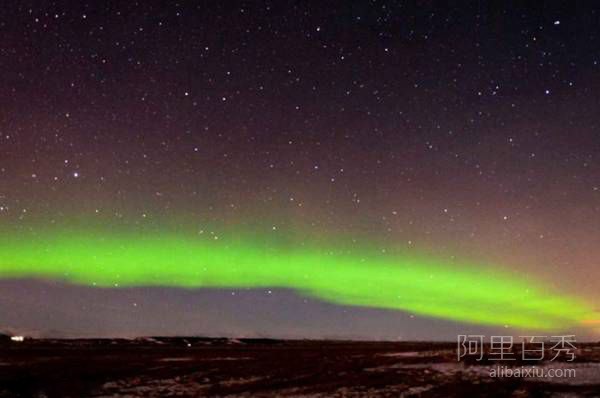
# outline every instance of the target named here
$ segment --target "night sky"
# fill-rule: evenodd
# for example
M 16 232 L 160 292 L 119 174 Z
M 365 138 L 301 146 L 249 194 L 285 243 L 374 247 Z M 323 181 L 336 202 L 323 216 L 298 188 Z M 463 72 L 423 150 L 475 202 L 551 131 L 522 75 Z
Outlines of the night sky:
M 543 286 L 549 292 L 578 298 L 598 310 L 600 301 L 600 7 L 590 2 L 513 2 L 500 6 L 468 0 L 452 7 L 427 2 L 346 1 L 148 2 L 11 1 L 3 7 L 0 22 L 0 237 L 19 241 L 89 228 L 97 236 L 165 235 L 176 231 L 217 241 L 252 235 L 268 248 L 291 250 L 313 245 L 358 256 L 364 249 L 438 258 L 450 269 L 462 260 L 492 271 L 508 271 Z M 247 336 L 455 339 L 457 334 L 507 332 L 504 328 L 390 309 L 347 305 L 304 295 L 287 286 L 184 288 L 173 286 L 93 286 L 33 275 L 0 276 L 0 329 L 47 336 L 185 334 Z M 597 336 L 598 329 L 569 328 L 583 337 Z M 0 251 L 0 268 L 13 265 Z

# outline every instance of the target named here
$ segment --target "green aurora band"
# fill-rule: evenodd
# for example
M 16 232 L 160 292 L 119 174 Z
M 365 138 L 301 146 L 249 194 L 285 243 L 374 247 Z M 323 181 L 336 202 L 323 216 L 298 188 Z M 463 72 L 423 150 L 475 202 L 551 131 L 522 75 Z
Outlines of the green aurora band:
M 324 249 L 314 246 L 299 245 L 265 244 L 248 237 L 215 240 L 182 233 L 169 232 L 153 233 L 102 231 L 88 228 L 72 229 L 59 228 L 40 232 L 0 233 L 0 278 L 44 278 L 97 287 L 157 286 L 191 288 L 290 288 L 302 294 L 338 304 L 408 311 L 415 314 L 477 324 L 514 327 L 520 329 L 557 330 L 579 325 L 587 319 L 598 319 L 591 306 L 581 299 L 547 291 L 548 284 L 533 282 L 506 271 L 413 255 L 383 253 L 366 249 L 357 255 L 349 251 Z

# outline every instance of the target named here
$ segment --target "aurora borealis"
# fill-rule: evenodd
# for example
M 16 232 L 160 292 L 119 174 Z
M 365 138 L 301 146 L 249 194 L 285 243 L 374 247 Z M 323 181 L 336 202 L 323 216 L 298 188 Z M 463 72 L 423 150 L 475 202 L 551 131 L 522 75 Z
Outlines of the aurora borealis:
M 600 11 L 596 5 L 552 2 L 506 5 L 468 1 L 458 6 L 433 2 L 368 1 L 246 2 L 80 2 L 61 0 L 45 4 L 9 1 L 1 18 L 0 99 L 0 329 L 45 336 L 238 335 L 307 338 L 454 340 L 457 334 L 518 333 L 525 330 L 576 334 L 583 339 L 597 338 L 600 306 L 600 167 L 599 72 Z
M 47 230 L 42 238 L 28 233 L 18 239 L 10 238 L 16 234 L 4 234 L 1 247 L 0 277 L 9 278 L 31 277 L 56 279 L 96 287 L 158 286 L 193 288 L 209 287 L 238 288 L 284 287 L 297 290 L 302 294 L 341 304 L 404 310 L 423 315 L 496 326 L 508 325 L 524 329 L 553 330 L 576 325 L 595 318 L 592 309 L 582 301 L 549 293 L 533 283 L 499 271 L 484 271 L 473 266 L 447 265 L 435 260 L 411 256 L 393 256 L 364 252 L 353 254 L 313 248 L 283 250 L 236 237 L 225 243 L 177 234 L 127 233 L 114 236 L 87 229 L 71 231 Z

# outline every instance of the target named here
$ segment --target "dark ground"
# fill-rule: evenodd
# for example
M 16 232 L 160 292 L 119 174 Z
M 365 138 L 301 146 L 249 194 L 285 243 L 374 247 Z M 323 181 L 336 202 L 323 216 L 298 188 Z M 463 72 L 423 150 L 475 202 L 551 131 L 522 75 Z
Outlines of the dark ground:
M 489 361 L 477 362 L 473 358 L 456 362 L 456 343 L 416 343 L 252 340 L 184 338 L 148 338 L 132 340 L 32 340 L 21 343 L 0 343 L 0 398 L 17 397 L 103 397 L 222 396 L 393 397 L 600 397 L 600 344 L 579 345 L 575 362 L 537 362 L 538 367 L 573 368 L 578 372 L 575 378 L 494 378 L 489 375 L 490 366 L 507 364 Z M 510 365 L 523 365 L 517 361 Z

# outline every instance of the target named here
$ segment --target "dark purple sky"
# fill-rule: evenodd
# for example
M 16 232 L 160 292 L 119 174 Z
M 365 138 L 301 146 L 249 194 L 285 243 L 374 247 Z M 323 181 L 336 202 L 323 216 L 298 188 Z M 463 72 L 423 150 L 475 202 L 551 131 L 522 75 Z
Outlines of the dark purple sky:
M 437 6 L 432 2 L 342 1 L 162 2 L 8 1 L 0 17 L 0 226 L 29 228 L 81 218 L 136 225 L 144 219 L 193 220 L 231 227 L 261 222 L 322 234 L 489 262 L 548 280 L 554 288 L 576 293 L 594 303 L 599 303 L 600 255 L 600 69 L 599 12 L 593 2 L 518 2 L 496 7 L 487 2 L 466 1 L 457 6 Z M 47 282 L 0 280 L 0 326 L 44 334 L 70 335 L 205 334 L 429 339 L 450 338 L 473 327 L 413 316 L 405 313 L 336 306 L 302 298 L 289 291 L 197 291 L 166 289 L 101 290 Z

